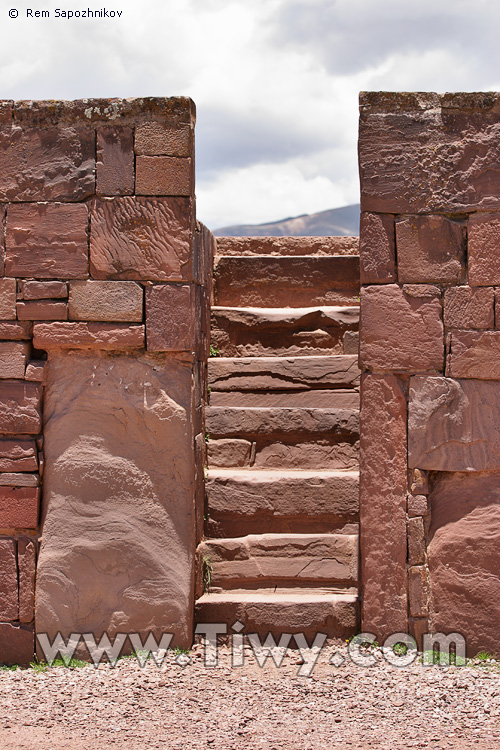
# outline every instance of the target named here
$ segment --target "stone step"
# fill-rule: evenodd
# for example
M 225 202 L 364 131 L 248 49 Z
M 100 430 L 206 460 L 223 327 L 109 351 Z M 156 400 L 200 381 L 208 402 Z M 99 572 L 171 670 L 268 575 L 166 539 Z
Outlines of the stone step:
M 214 302 L 217 306 L 240 307 L 308 307 L 312 305 L 331 306 L 358 306 L 360 285 L 359 266 L 359 256 L 338 255 L 321 257 L 307 256 L 221 256 L 214 266 Z
M 216 357 L 210 358 L 208 366 L 208 381 L 211 391 L 289 391 L 309 389 L 359 388 L 360 374 L 357 355 L 334 355 L 330 356 L 284 357 L 244 357 L 238 358 Z
M 360 403 L 360 395 L 358 390 L 330 390 L 310 389 L 312 390 L 291 391 L 211 391 L 209 401 L 210 406 L 270 407 L 283 407 L 288 406 L 342 409 L 359 409 Z
M 316 585 L 325 586 L 356 586 L 358 578 L 358 536 L 351 534 L 282 534 L 264 533 L 235 538 L 212 539 L 202 542 L 198 548 L 198 552 L 210 572 L 210 585 L 215 588 L 230 589 L 247 589 L 296 586 L 305 587 Z
M 216 256 L 251 256 L 256 255 L 279 256 L 300 256 L 359 255 L 359 236 L 329 236 L 325 237 L 311 236 L 288 236 L 284 237 L 274 236 L 262 236 L 260 237 L 216 237 Z
M 206 477 L 206 515 L 205 532 L 208 537 L 232 537 L 269 532 L 280 533 L 328 533 L 338 530 L 351 533 L 356 531 L 359 511 L 359 471 L 278 469 L 271 470 L 253 469 L 214 469 L 210 468 Z
M 196 603 L 195 612 L 196 623 L 227 623 L 229 634 L 233 625 L 237 620 L 244 625 L 243 633 L 257 633 L 264 638 L 270 633 L 279 638 L 282 633 L 301 633 L 312 642 L 317 633 L 324 633 L 330 638 L 340 638 L 345 639 L 359 632 L 359 603 L 356 594 L 346 593 L 333 593 L 322 590 L 306 590 L 285 591 L 229 591 L 221 593 L 207 593 L 200 597 Z
M 359 324 L 359 307 L 338 307 L 334 306 L 298 308 L 238 308 L 213 306 L 211 312 L 211 343 L 225 357 L 288 356 L 301 356 L 355 353 L 350 351 L 353 345 L 357 346 L 356 337 Z

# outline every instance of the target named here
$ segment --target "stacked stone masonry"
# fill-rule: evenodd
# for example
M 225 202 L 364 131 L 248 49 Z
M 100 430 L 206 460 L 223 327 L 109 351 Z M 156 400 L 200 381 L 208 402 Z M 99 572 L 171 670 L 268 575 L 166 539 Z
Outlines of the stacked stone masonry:
M 383 638 L 390 633 L 409 630 L 420 643 L 423 632 L 458 632 L 465 636 L 470 654 L 482 650 L 497 654 L 500 649 L 498 591 L 499 489 L 500 359 L 499 300 L 500 274 L 500 176 L 499 161 L 500 99 L 499 94 L 407 94 L 371 93 L 361 94 L 359 151 L 361 184 L 361 230 L 360 237 L 361 291 L 360 358 L 363 373 L 361 393 L 361 536 L 363 629 Z
M 194 105 L 189 99 L 87 100 L 71 102 L 0 102 L 0 662 L 27 663 L 34 658 L 34 596 L 36 557 L 40 554 L 37 582 L 37 632 L 116 630 L 158 631 L 170 628 L 181 646 L 190 643 L 192 626 L 194 548 L 201 531 L 195 503 L 203 496 L 204 434 L 203 422 L 213 241 L 207 229 L 196 223 L 194 199 Z M 123 511 L 111 502 L 106 521 L 115 525 L 114 536 L 96 524 L 81 521 L 86 514 L 107 514 L 98 501 L 98 484 L 88 485 L 93 464 L 112 496 L 111 474 L 144 471 Z M 174 529 L 171 556 L 184 555 L 180 573 L 161 546 L 168 524 Z M 128 565 L 150 571 L 145 577 L 131 575 L 126 591 L 120 569 Z M 95 567 L 77 570 L 93 545 Z M 108 545 L 115 548 L 108 563 L 117 569 L 110 575 L 104 573 Z M 151 457 L 150 464 L 140 458 L 146 440 Z M 176 457 L 173 432 L 186 455 Z M 127 432 L 132 451 L 129 460 L 123 441 Z M 166 588 L 152 604 L 154 586 Z M 106 436 L 103 424 L 107 414 L 112 433 Z M 174 589 L 168 581 L 180 574 Z M 44 450 L 48 460 L 44 482 Z

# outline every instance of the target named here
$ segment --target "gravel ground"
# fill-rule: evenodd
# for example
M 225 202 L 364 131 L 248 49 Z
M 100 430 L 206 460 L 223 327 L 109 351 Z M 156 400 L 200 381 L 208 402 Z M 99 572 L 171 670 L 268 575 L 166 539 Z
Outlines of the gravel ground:
M 480 748 L 496 750 L 500 747 L 500 665 L 489 663 L 458 667 L 423 667 L 419 662 L 404 668 L 392 667 L 378 654 L 379 663 L 371 668 L 357 666 L 348 659 L 338 668 L 328 662 L 334 652 L 347 656 L 346 645 L 333 644 L 323 651 L 310 678 L 296 674 L 303 667 L 298 651 L 289 652 L 278 669 L 270 660 L 261 669 L 251 648 L 245 649 L 245 666 L 233 669 L 228 647 L 220 648 L 218 667 L 205 667 L 203 646 L 197 645 L 190 653 L 190 663 L 181 667 L 175 660 L 186 661 L 186 657 L 169 653 L 160 669 L 151 661 L 142 669 L 134 658 L 121 659 L 114 669 L 105 664 L 78 668 L 53 667 L 40 672 L 33 669 L 0 670 L 0 748 L 22 750 L 95 750 L 204 749 L 289 750 L 398 748 Z

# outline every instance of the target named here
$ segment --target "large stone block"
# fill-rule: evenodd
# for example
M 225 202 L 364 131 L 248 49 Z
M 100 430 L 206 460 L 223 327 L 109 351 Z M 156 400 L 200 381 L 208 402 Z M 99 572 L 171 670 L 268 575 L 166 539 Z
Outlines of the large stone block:
M 420 298 L 408 295 L 396 284 L 365 287 L 361 291 L 360 356 L 364 367 L 375 372 L 387 371 L 410 372 L 432 370 L 442 370 L 444 358 L 444 335 L 441 305 L 439 297 L 424 297 Z
M 13 205 L 9 207 L 7 217 L 6 250 L 6 273 L 13 276 L 47 278 L 85 278 L 88 274 L 88 207 L 84 204 L 46 204 Z
M 360 221 L 360 276 L 362 284 L 381 283 L 389 283 L 397 280 L 395 264 L 395 237 L 394 216 L 363 212 Z
M 0 472 L 20 472 L 25 471 L 27 472 L 36 471 L 38 468 L 36 449 L 36 444 L 34 440 L 12 439 L 0 439 Z
M 407 581 L 406 566 L 407 554 L 406 531 L 407 458 L 407 437 L 406 400 L 401 381 L 391 375 L 384 376 L 367 374 L 363 376 L 361 386 L 360 499 L 362 610 L 362 629 L 376 634 L 380 641 L 393 632 L 407 632 Z
M 25 342 L 8 342 L 0 342 L 0 378 L 24 378 L 26 361 L 29 351 L 29 344 Z
M 0 234 L 0 276 L 3 276 L 5 271 L 5 260 L 4 256 L 5 250 L 5 241 L 4 234 L 3 230 Z M 3 228 L 5 224 L 6 206 L 0 204 L 0 226 Z
M 188 280 L 192 279 L 192 241 L 193 205 L 190 199 L 181 197 L 161 198 L 145 198 L 128 197 L 109 200 L 94 200 L 91 211 L 90 266 L 92 278 L 99 279 Z
M 408 563 L 411 565 L 417 565 L 425 563 L 425 554 L 426 548 L 423 518 L 419 517 L 408 518 L 407 528 L 408 538 Z
M 496 383 L 474 380 L 457 380 L 441 377 L 413 377 L 410 382 L 408 432 L 408 456 L 409 466 L 438 471 L 491 471 L 500 469 L 500 389 Z
M 41 430 L 41 388 L 38 384 L 25 382 L 18 380 L 2 380 L 0 384 L 0 434 L 15 435 L 37 435 Z
M 38 523 L 39 500 L 40 492 L 39 488 L 35 487 L 10 487 L 0 486 L 0 528 L 5 529 L 37 529 Z
M 0 281 L 0 319 L 5 320 L 16 320 L 16 292 L 17 284 L 15 278 L 2 278 Z
M 474 288 L 467 285 L 447 288 L 444 295 L 444 325 L 451 328 L 474 329 L 488 329 L 494 327 L 494 308 L 495 296 L 493 288 Z
M 430 282 L 455 284 L 463 281 L 465 273 L 465 257 L 466 231 L 464 225 L 450 220 L 442 216 L 413 216 L 396 221 L 396 234 L 398 269 L 398 278 L 400 283 L 426 283 Z
M 55 299 L 66 299 L 68 296 L 68 292 L 67 283 L 63 281 L 24 281 L 22 284 L 22 296 L 24 300 Z
M 457 378 L 474 378 L 486 380 L 500 380 L 500 331 L 453 331 L 450 337 L 450 352 L 448 356 L 447 375 Z
M 42 320 L 67 320 L 68 316 L 68 306 L 66 301 L 42 300 L 25 301 L 17 302 L 17 315 L 20 320 L 29 320 L 33 321 Z
M 45 405 L 44 449 L 46 457 L 42 538 L 37 571 L 36 617 L 37 631 L 49 633 L 93 632 L 97 637 L 105 631 L 111 636 L 117 632 L 174 633 L 177 646 L 191 645 L 192 631 L 194 546 L 195 542 L 194 461 L 191 406 L 192 364 L 168 355 L 98 358 L 91 355 L 64 354 L 49 357 Z
M 195 315 L 193 286 L 185 284 L 183 285 L 165 284 L 151 286 L 146 289 L 146 327 L 147 347 L 148 351 L 191 351 L 195 349 Z
M 144 348 L 145 338 L 144 326 L 140 325 L 115 324 L 107 323 L 61 322 L 35 324 L 33 328 L 33 344 L 35 348 L 47 350 L 58 349 L 85 349 L 110 350 L 130 350 Z
M 34 616 L 34 600 L 35 586 L 36 564 L 36 547 L 33 539 L 27 538 L 20 538 L 17 543 L 18 553 L 19 587 L 19 620 L 23 623 L 28 623 L 32 621 Z
M 70 283 L 69 302 L 69 316 L 71 320 L 138 322 L 143 322 L 143 289 L 141 285 L 131 281 L 90 281 L 74 282 Z
M 190 158 L 167 156 L 136 156 L 136 195 L 174 196 L 190 196 L 194 191 L 194 175 Z
M 96 193 L 100 195 L 131 195 L 134 191 L 134 181 L 135 173 L 134 164 L 133 131 L 131 127 L 120 127 L 111 126 L 98 129 L 97 134 Z
M 15 665 L 27 667 L 34 659 L 34 634 L 33 627 L 23 625 L 19 626 L 8 623 L 0 623 L 0 664 L 11 665 Z
M 19 610 L 18 603 L 18 581 L 16 551 L 16 544 L 14 540 L 10 539 L 0 539 L 0 621 L 14 621 L 18 619 Z
M 94 130 L 90 128 L 66 126 L 54 127 L 40 127 L 39 123 L 34 123 L 35 127 L 20 128 L 17 124 L 0 130 L 0 201 L 53 201 L 61 199 L 75 201 L 83 200 L 94 193 L 95 145 L 95 137 Z
M 419 566 L 410 567 L 408 575 L 409 579 L 409 602 L 410 614 L 414 617 L 424 617 L 428 615 L 429 589 L 429 580 L 427 567 L 424 565 L 417 565 Z
M 473 286 L 486 286 L 500 284 L 500 255 L 498 251 L 500 240 L 500 214 L 474 214 L 469 217 L 468 228 L 468 255 L 469 283 Z
M 5 340 L 27 340 L 31 339 L 32 330 L 32 326 L 31 322 L 25 321 L 0 321 L 0 339 Z
M 164 155 L 182 157 L 187 157 L 191 156 L 193 149 L 193 132 L 191 128 L 187 127 L 174 127 L 169 123 L 151 121 L 147 122 L 138 123 L 135 129 L 135 151 L 137 155 L 144 155 L 151 156 Z

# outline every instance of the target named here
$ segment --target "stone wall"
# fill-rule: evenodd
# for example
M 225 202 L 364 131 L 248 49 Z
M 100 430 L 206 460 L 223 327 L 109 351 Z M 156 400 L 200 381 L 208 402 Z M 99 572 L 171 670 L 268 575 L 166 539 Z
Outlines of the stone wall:
M 373 632 L 381 639 L 392 632 L 409 630 L 419 639 L 423 632 L 458 631 L 466 637 L 469 652 L 500 650 L 500 584 L 498 576 L 500 540 L 500 329 L 498 306 L 500 278 L 500 96 L 496 94 L 408 94 L 370 93 L 361 95 L 359 152 L 361 183 L 361 300 L 360 355 L 363 374 L 361 394 L 361 528 L 363 630 Z
M 194 218 L 194 104 L 186 98 L 59 102 L 0 102 L 0 662 L 25 663 L 33 658 L 35 630 L 53 637 L 58 633 L 174 632 L 177 644 L 187 646 L 192 636 L 194 552 L 203 524 L 204 404 L 213 238 Z

